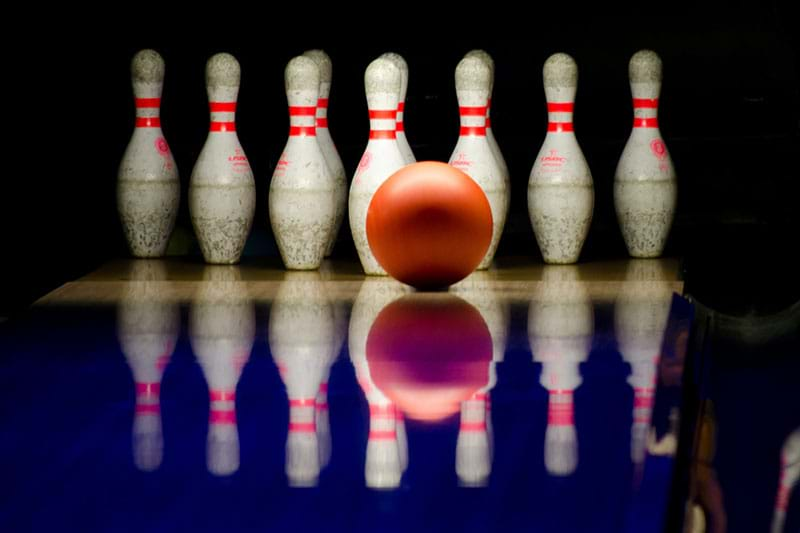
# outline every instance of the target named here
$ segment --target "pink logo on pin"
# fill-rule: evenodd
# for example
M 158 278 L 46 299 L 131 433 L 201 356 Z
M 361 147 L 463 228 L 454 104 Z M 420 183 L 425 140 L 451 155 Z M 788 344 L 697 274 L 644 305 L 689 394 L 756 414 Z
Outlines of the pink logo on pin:
M 365 171 L 370 166 L 372 158 L 372 154 L 368 151 L 364 153 L 364 154 L 358 166 L 358 171 L 361 172 Z
M 161 156 L 165 156 L 169 154 L 169 147 L 164 137 L 160 137 L 156 139 L 154 144 L 156 149 Z
M 650 144 L 651 150 L 655 156 L 659 159 L 664 159 L 666 156 L 666 152 L 667 152 L 665 144 L 662 139 L 654 139 Z

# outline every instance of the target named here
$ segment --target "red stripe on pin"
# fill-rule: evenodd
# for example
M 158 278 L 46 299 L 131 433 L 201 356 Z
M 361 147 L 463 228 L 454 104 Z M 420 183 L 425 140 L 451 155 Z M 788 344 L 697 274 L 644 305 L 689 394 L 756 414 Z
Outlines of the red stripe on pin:
M 161 100 L 160 98 L 135 98 L 135 108 L 159 108 Z
M 211 410 L 209 414 L 209 422 L 212 424 L 219 425 L 236 424 L 236 414 L 234 410 Z
M 135 383 L 136 395 L 158 395 L 160 392 L 160 383 Z
M 237 103 L 235 102 L 209 102 L 209 107 L 211 112 L 235 112 Z
M 141 415 L 153 415 L 160 414 L 160 404 L 137 404 L 135 407 L 135 413 Z
M 549 132 L 572 132 L 574 131 L 572 122 L 549 122 L 547 130 Z
M 219 390 L 213 389 L 209 391 L 210 400 L 215 402 L 218 401 L 235 401 L 235 391 Z
M 211 121 L 209 131 L 214 132 L 236 132 L 235 122 L 227 122 Z
M 400 132 L 404 132 L 404 124 L 402 121 L 398 121 L 396 124 L 396 130 L 394 131 Z
M 289 399 L 289 407 L 310 407 L 315 405 L 315 398 L 301 398 L 299 399 Z
M 319 388 L 319 392 L 323 393 L 327 393 L 328 389 L 328 383 L 322 382 L 324 383 L 321 383 Z
M 658 99 L 633 98 L 633 108 L 643 108 L 654 109 L 658 107 Z
M 369 139 L 396 139 L 396 130 L 371 130 L 369 135 Z
M 307 423 L 296 423 L 292 422 L 294 423 L 289 423 L 288 429 L 290 433 L 312 433 L 316 432 L 316 427 L 315 423 L 311 422 Z
M 377 430 L 370 430 L 368 437 L 369 440 L 396 440 L 397 436 L 395 430 L 385 430 L 381 431 Z
M 319 98 L 317 103 L 317 107 L 322 108 L 327 108 L 328 106 L 328 98 Z
M 290 126 L 289 136 L 316 136 L 316 126 Z
M 327 118 L 317 118 L 316 121 L 316 127 L 319 128 L 327 128 L 328 126 L 328 122 Z
M 316 116 L 316 107 L 312 106 L 289 106 L 289 116 Z
M 460 427 L 460 431 L 465 432 L 481 432 L 486 431 L 486 422 L 473 422 L 471 423 L 461 423 Z
M 370 416 L 375 417 L 395 418 L 395 406 L 390 404 L 391 405 L 370 405 L 369 408 Z
M 397 111 L 399 112 L 403 112 L 404 110 L 404 101 L 402 101 L 398 103 Z
M 139 128 L 144 127 L 160 127 L 160 117 L 136 117 L 135 127 Z
M 328 410 L 328 404 L 326 403 L 317 403 L 316 405 L 316 409 L 319 411 L 324 411 Z
M 547 104 L 547 112 L 573 112 L 574 108 L 574 102 L 553 102 Z
M 633 125 L 634 128 L 658 128 L 658 119 L 654 117 L 650 118 L 634 118 Z
M 486 136 L 486 126 L 460 126 L 460 136 Z
M 491 118 L 487 116 L 485 122 L 485 127 L 487 128 L 491 128 Z
M 487 106 L 459 106 L 459 114 L 462 116 L 476 116 L 485 117 L 487 110 Z
M 369 119 L 396 119 L 397 110 L 369 110 Z

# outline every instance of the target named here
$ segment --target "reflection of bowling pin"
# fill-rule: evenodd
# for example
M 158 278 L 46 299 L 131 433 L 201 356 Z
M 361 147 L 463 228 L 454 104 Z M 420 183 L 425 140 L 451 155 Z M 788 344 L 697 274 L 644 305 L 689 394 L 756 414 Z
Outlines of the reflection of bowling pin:
M 366 485 L 371 488 L 391 489 L 399 487 L 402 474 L 408 464 L 407 445 L 404 423 L 399 411 L 395 406 L 375 385 L 371 377 L 366 354 L 366 343 L 372 325 L 382 309 L 391 302 L 409 291 L 407 286 L 392 279 L 380 278 L 367 278 L 362 284 L 352 308 L 348 337 L 350 357 L 359 383 L 368 402 L 370 418 L 365 469 Z
M 354 176 L 349 192 L 349 217 L 350 227 L 362 266 L 367 274 L 376 275 L 386 275 L 385 271 L 378 263 L 371 251 L 366 235 L 366 219 L 369 206 L 375 191 L 390 176 L 406 164 L 396 142 L 396 114 L 398 95 L 400 91 L 400 70 L 387 58 L 378 58 L 368 65 L 365 75 L 365 87 L 369 111 L 370 125 L 369 141 Z
M 289 401 L 289 425 L 286 446 L 286 474 L 291 486 L 313 486 L 317 484 L 321 466 L 316 424 L 316 398 L 320 390 L 320 384 L 331 361 L 334 342 L 334 321 L 332 307 L 328 299 L 318 272 L 289 272 L 281 283 L 272 305 L 269 320 L 269 346 L 286 388 Z
M 537 242 L 546 263 L 576 263 L 587 235 L 592 217 L 594 200 L 593 182 L 590 170 L 574 134 L 572 118 L 578 77 L 577 66 L 573 58 L 566 54 L 558 53 L 549 57 L 544 65 L 543 74 L 549 121 L 545 140 L 538 154 L 530 174 L 528 189 L 528 209 Z
M 494 81 L 495 66 L 493 58 L 485 50 L 472 50 L 463 57 L 477 57 L 485 62 L 489 68 L 491 75 L 490 79 L 489 96 L 487 101 L 485 126 L 486 128 L 486 138 L 497 161 L 502 171 L 503 178 L 506 185 L 506 211 L 510 200 L 510 176 L 507 164 L 493 133 L 490 116 Z
M 297 56 L 290 61 L 285 70 L 285 87 L 289 106 L 290 124 L 289 138 L 271 179 L 269 194 L 269 216 L 272 228 L 281 256 L 286 267 L 293 270 L 318 269 L 330 240 L 335 218 L 335 181 L 316 136 L 316 113 L 320 82 L 319 70 L 316 62 L 306 56 Z
M 178 305 L 163 298 L 163 288 L 167 281 L 166 270 L 160 261 L 132 261 L 130 278 L 117 310 L 117 332 L 120 345 L 133 374 L 135 383 L 136 401 L 133 428 L 133 448 L 135 463 L 140 470 L 149 471 L 157 469 L 161 465 L 163 450 L 163 441 L 160 408 L 160 385 L 163 372 L 169 361 L 179 333 L 180 319 Z
M 771 533 L 780 533 L 784 532 L 784 526 L 790 498 L 793 488 L 797 483 L 800 478 L 800 428 L 798 428 L 787 438 L 782 448 L 781 455 L 781 470 L 778 491 L 776 497 L 771 529 Z
M 546 266 L 543 271 L 543 280 L 530 305 L 528 323 L 528 333 L 534 360 L 542 363 L 540 382 L 549 392 L 548 420 L 545 438 L 545 465 L 550 475 L 563 476 L 573 474 L 578 462 L 578 445 L 574 419 L 573 392 L 582 382 L 578 364 L 586 360 L 590 350 L 593 331 L 593 309 L 588 294 L 579 279 L 576 267 L 568 266 Z
M 673 219 L 677 194 L 676 178 L 673 164 L 659 130 L 657 115 L 662 76 L 662 61 L 654 51 L 642 50 L 633 55 L 629 64 L 630 85 L 633 98 L 634 118 L 633 129 L 624 149 L 615 172 L 614 189 L 614 200 L 617 216 L 628 251 L 632 257 L 657 257 L 662 253 Z
M 417 161 L 408 142 L 404 129 L 404 108 L 407 91 L 409 69 L 406 61 L 401 55 L 389 52 L 381 55 L 380 57 L 391 60 L 399 70 L 401 78 L 396 117 L 396 142 L 406 164 L 410 164 Z
M 332 63 L 330 57 L 322 50 L 310 50 L 303 53 L 304 56 L 311 58 L 317 65 L 320 75 L 319 95 L 316 107 L 316 132 L 317 140 L 334 179 L 334 190 L 333 194 L 335 207 L 333 228 L 325 252 L 325 257 L 330 256 L 333 250 L 346 210 L 348 184 L 344 167 L 329 131 L 327 114 L 332 78 Z
M 239 445 L 235 403 L 236 399 L 236 388 L 244 366 L 249 358 L 255 335 L 255 309 L 248 297 L 245 285 L 241 280 L 238 266 L 209 266 L 204 269 L 203 278 L 190 308 L 189 331 L 191 345 L 208 384 L 210 401 L 207 449 L 207 466 L 209 471 L 217 476 L 231 475 L 239 469 Z
M 462 423 L 456 450 L 457 472 L 462 485 L 485 485 L 490 471 L 493 452 L 493 437 L 491 419 L 491 389 L 496 385 L 496 365 L 503 361 L 508 334 L 510 312 L 506 303 L 491 290 L 493 280 L 487 271 L 477 271 L 451 288 L 453 292 L 477 308 L 489 329 L 492 338 L 493 354 L 489 369 L 489 383 L 476 393 L 470 401 L 462 404 Z M 484 415 L 478 414 L 478 405 L 483 407 Z M 464 426 L 465 414 L 469 424 Z M 462 464 L 463 474 L 459 471 L 459 464 Z
M 158 53 L 152 50 L 142 50 L 135 55 L 131 64 L 131 70 L 136 111 L 135 130 L 125 152 L 118 171 L 117 202 L 124 232 L 132 254 L 137 257 L 158 257 L 164 255 L 176 218 L 179 204 L 180 188 L 177 168 L 172 154 L 160 126 L 160 106 L 164 75 L 164 61 Z
M 650 260 L 631 260 L 628 264 L 624 283 L 620 291 L 615 307 L 615 332 L 619 351 L 632 368 L 628 381 L 634 390 L 633 421 L 631 447 L 631 459 L 637 465 L 642 465 L 646 453 L 648 434 L 655 397 L 657 368 L 665 329 L 666 329 L 672 296 L 670 284 L 664 281 L 661 262 Z
M 490 265 L 502 234 L 507 212 L 507 204 L 508 188 L 503 176 L 501 168 L 486 138 L 486 108 L 490 92 L 491 74 L 489 66 L 477 56 L 463 58 L 458 64 L 455 74 L 455 82 L 461 120 L 460 134 L 457 143 L 449 161 L 450 165 L 466 173 L 479 185 L 486 195 L 491 207 L 493 228 L 492 237 L 488 250 L 478 268 L 485 269 Z
M 220 53 L 211 57 L 206 66 L 206 82 L 211 119 L 208 137 L 201 151 L 191 176 L 189 192 L 189 208 L 192 221 L 203 256 L 208 263 L 230 264 L 238 262 L 250 230 L 255 208 L 255 182 L 246 156 L 237 136 L 234 120 L 240 81 L 240 67 L 238 62 L 231 54 Z

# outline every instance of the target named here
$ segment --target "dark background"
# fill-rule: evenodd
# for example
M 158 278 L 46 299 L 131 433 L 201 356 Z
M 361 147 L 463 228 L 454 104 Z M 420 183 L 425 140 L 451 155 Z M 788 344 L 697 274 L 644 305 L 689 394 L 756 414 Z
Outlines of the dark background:
M 197 254 L 185 200 L 191 169 L 206 137 L 208 117 L 204 81 L 204 62 L 216 51 L 233 53 L 242 65 L 242 84 L 237 116 L 238 134 L 255 173 L 258 197 L 256 218 L 244 260 L 279 262 L 268 223 L 266 200 L 270 177 L 287 136 L 288 121 L 282 71 L 289 58 L 313 47 L 325 48 L 334 66 L 329 125 L 350 177 L 367 142 L 368 122 L 363 86 L 363 69 L 380 53 L 391 50 L 403 54 L 411 67 L 405 130 L 418 159 L 447 160 L 458 137 L 458 115 L 452 76 L 457 62 L 469 49 L 484 48 L 494 56 L 497 70 L 492 113 L 494 131 L 511 171 L 513 204 L 497 256 L 524 256 L 541 261 L 527 214 L 526 197 L 528 174 L 545 135 L 546 113 L 541 78 L 542 63 L 554 51 L 571 53 L 580 67 L 575 118 L 576 134 L 592 170 L 596 192 L 595 215 L 581 260 L 627 256 L 614 216 L 612 189 L 614 168 L 632 127 L 627 65 L 630 55 L 644 47 L 658 51 L 665 65 L 659 122 L 679 175 L 679 204 L 667 253 L 685 258 L 689 288 L 721 306 L 740 311 L 780 308 L 798 297 L 797 262 L 786 252 L 798 244 L 800 186 L 798 182 L 800 110 L 796 24 L 786 7 L 768 1 L 687 5 L 649 5 L 587 14 L 574 4 L 533 8 L 532 16 L 493 5 L 471 10 L 449 9 L 447 16 L 421 15 L 412 4 L 357 22 L 368 12 L 345 13 L 339 23 L 328 13 L 299 7 L 293 12 L 242 13 L 227 5 L 166 19 L 155 6 L 116 15 L 102 12 L 54 14 L 46 23 L 31 15 L 16 19 L 25 38 L 9 43 L 7 118 L 11 121 L 12 149 L 6 152 L 8 185 L 1 236 L 4 250 L 0 317 L 10 314 L 59 284 L 89 271 L 109 258 L 127 253 L 115 211 L 116 168 L 133 130 L 134 113 L 129 72 L 130 57 L 142 47 L 156 48 L 167 61 L 161 125 L 177 161 L 184 195 L 172 252 Z M 346 225 L 335 250 L 336 257 L 356 259 Z

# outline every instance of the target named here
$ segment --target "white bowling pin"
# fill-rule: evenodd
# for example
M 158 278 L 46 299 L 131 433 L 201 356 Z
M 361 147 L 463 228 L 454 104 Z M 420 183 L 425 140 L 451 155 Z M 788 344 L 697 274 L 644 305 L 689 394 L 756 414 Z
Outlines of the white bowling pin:
M 657 115 L 662 76 L 662 61 L 654 51 L 642 50 L 633 55 L 629 64 L 630 85 L 633 98 L 634 119 L 632 132 L 623 151 L 615 173 L 614 190 L 614 200 L 617 216 L 629 254 L 634 257 L 646 258 L 657 257 L 662 254 L 673 220 L 677 197 L 677 183 L 673 164 L 659 129 Z
M 206 263 L 230 264 L 238 262 L 250 231 L 255 209 L 255 183 L 249 163 L 236 133 L 235 113 L 240 81 L 240 67 L 238 62 L 231 54 L 219 53 L 210 58 L 206 66 L 206 82 L 210 111 L 210 125 L 209 134 L 192 172 L 189 191 L 189 208 L 194 229 Z
M 584 287 L 581 283 L 575 266 L 546 266 L 543 272 L 543 280 L 530 305 L 528 321 L 528 334 L 534 360 L 543 363 L 539 383 L 549 391 L 548 419 L 545 437 L 545 465 L 549 474 L 556 476 L 567 476 L 574 472 L 578 463 L 578 442 L 574 419 L 574 405 L 573 392 L 582 382 L 579 366 L 587 357 L 590 351 L 594 325 L 592 303 Z
M 381 278 L 367 278 L 362 284 L 352 308 L 348 338 L 350 358 L 355 370 L 357 379 L 369 405 L 370 420 L 365 465 L 365 477 L 366 485 L 371 488 L 388 489 L 399 487 L 403 473 L 408 463 L 407 443 L 404 424 L 401 414 L 394 404 L 382 393 L 372 380 L 366 353 L 366 344 L 371 327 L 382 309 L 396 299 L 409 292 L 409 287 L 393 279 Z
M 779 480 L 779 485 L 776 497 L 770 533 L 783 533 L 786 531 L 784 527 L 789 504 L 790 497 L 793 489 L 800 478 L 800 427 L 792 433 L 787 438 L 781 450 L 781 470 Z
M 290 129 L 288 141 L 273 174 L 269 191 L 269 215 L 272 228 L 281 256 L 286 267 L 292 270 L 310 270 L 319 268 L 332 232 L 335 218 L 335 182 L 316 137 L 316 113 L 320 82 L 319 70 L 315 61 L 305 56 L 297 56 L 290 61 L 285 70 L 285 87 L 289 105 Z
M 671 285 L 665 279 L 660 262 L 651 260 L 630 260 L 626 270 L 625 281 L 616 301 L 614 311 L 614 326 L 618 348 L 624 360 L 631 365 L 631 373 L 627 380 L 634 392 L 633 417 L 631 436 L 631 459 L 636 466 L 642 465 L 646 456 L 648 436 L 656 392 L 657 371 L 664 334 L 667 326 L 672 296 Z
M 548 110 L 548 125 L 546 137 L 530 173 L 528 188 L 528 209 L 536 239 L 545 262 L 558 264 L 573 263 L 577 261 L 588 232 L 593 213 L 594 193 L 591 172 L 574 134 L 572 118 L 578 77 L 577 66 L 573 58 L 566 54 L 558 53 L 549 57 L 545 63 L 543 71 L 544 86 Z
M 160 394 L 161 378 L 173 352 L 180 330 L 180 314 L 177 303 L 169 301 L 164 295 L 167 282 L 166 270 L 162 262 L 141 260 L 132 262 L 130 277 L 117 310 L 117 336 L 124 355 L 132 371 L 135 383 L 136 401 L 133 426 L 133 449 L 135 464 L 141 471 L 154 471 L 160 466 L 163 455 L 163 438 L 160 405 Z
M 461 120 L 460 133 L 456 146 L 450 158 L 449 164 L 470 176 L 481 188 L 486 195 L 491 208 L 493 228 L 490 244 L 484 257 L 477 269 L 486 269 L 491 263 L 502 234 L 507 214 L 507 203 L 508 187 L 502 176 L 502 171 L 487 141 L 485 125 L 486 115 L 486 107 L 489 95 L 491 72 L 487 64 L 477 56 L 462 58 L 455 71 L 455 82 Z
M 467 53 L 464 57 L 477 57 L 485 62 L 489 68 L 491 73 L 490 80 L 489 96 L 487 102 L 485 127 L 486 125 L 486 138 L 501 169 L 508 188 L 507 203 L 510 203 L 510 176 L 507 164 L 493 133 L 490 117 L 494 82 L 495 66 L 493 58 L 485 50 L 476 49 Z
M 320 390 L 320 385 L 330 363 L 335 340 L 333 309 L 328 299 L 318 272 L 289 272 L 281 283 L 270 310 L 268 333 L 269 347 L 287 391 L 289 402 L 289 425 L 286 446 L 286 475 L 291 486 L 315 486 L 318 482 L 321 465 L 316 423 L 316 398 Z
M 334 180 L 334 195 L 335 209 L 333 229 L 324 254 L 326 258 L 331 255 L 339 233 L 346 210 L 348 186 L 346 173 L 341 159 L 329 131 L 327 113 L 332 80 L 332 63 L 330 57 L 322 50 L 308 50 L 303 55 L 315 61 L 320 73 L 320 82 L 316 113 L 316 131 L 317 139 Z
M 408 65 L 404 58 L 398 54 L 389 52 L 381 55 L 380 57 L 388 59 L 393 62 L 400 71 L 401 79 L 400 91 L 398 97 L 398 101 L 396 117 L 396 141 L 406 164 L 416 163 L 416 159 L 410 146 L 407 139 L 404 128 L 404 110 L 407 91 L 409 70 Z
M 365 74 L 365 85 L 370 121 L 369 141 L 354 176 L 349 193 L 349 223 L 355 245 L 364 271 L 369 275 L 386 275 L 385 271 L 379 264 L 372 253 L 367 239 L 366 228 L 366 219 L 369 205 L 376 190 L 389 177 L 406 164 L 396 141 L 396 115 L 401 76 L 398 68 L 388 58 L 379 58 L 370 63 Z
M 135 55 L 131 64 L 131 72 L 136 111 L 135 130 L 119 165 L 117 187 L 117 205 L 123 228 L 131 253 L 137 257 L 159 257 L 164 255 L 178 212 L 180 193 L 178 171 L 172 154 L 160 126 L 160 107 L 165 68 L 163 58 L 153 50 L 142 50 Z
M 201 367 L 209 389 L 209 425 L 207 439 L 207 468 L 213 475 L 222 476 L 234 474 L 239 468 L 239 441 L 236 414 L 236 389 L 244 366 L 249 358 L 255 335 L 255 310 L 237 266 L 207 266 L 189 311 L 189 335 L 192 348 Z

